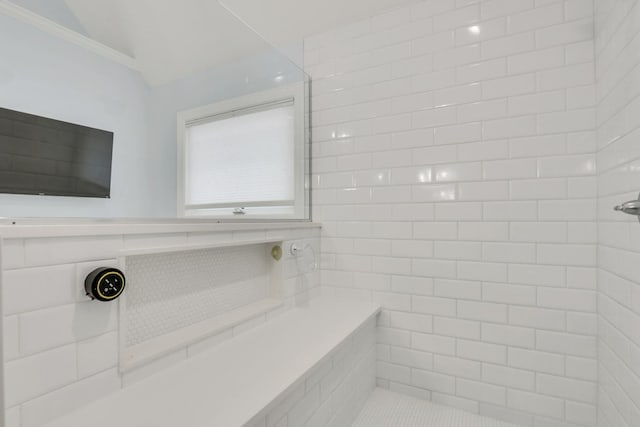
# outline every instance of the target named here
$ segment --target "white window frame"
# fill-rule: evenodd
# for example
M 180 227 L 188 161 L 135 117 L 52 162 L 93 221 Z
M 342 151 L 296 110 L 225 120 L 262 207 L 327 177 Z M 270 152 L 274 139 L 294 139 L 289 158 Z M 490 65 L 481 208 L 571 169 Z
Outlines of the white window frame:
M 200 218 L 212 217 L 217 219 L 250 220 L 306 220 L 305 198 L 305 144 L 305 82 L 293 84 L 234 98 L 225 100 L 190 110 L 179 112 L 177 118 L 177 211 L 179 217 Z M 188 125 L 200 121 L 212 121 L 226 116 L 231 117 L 271 104 L 275 104 L 293 99 L 294 117 L 294 204 L 292 213 L 275 213 L 269 203 L 248 201 L 241 207 L 238 203 L 222 204 L 216 204 L 192 213 L 186 208 L 185 192 L 186 178 L 186 161 L 185 148 Z M 235 208 L 245 208 L 243 215 L 236 215 L 232 213 Z M 215 212 L 205 213 L 209 210 L 215 210 Z

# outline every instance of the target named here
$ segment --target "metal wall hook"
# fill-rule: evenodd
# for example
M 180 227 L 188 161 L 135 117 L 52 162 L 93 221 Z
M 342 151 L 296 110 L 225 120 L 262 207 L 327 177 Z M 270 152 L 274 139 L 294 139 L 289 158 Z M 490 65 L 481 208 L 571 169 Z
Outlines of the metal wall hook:
M 633 215 L 638 217 L 638 221 L 640 222 L 640 195 L 639 193 L 638 200 L 634 200 L 626 202 L 620 205 L 615 206 L 614 209 L 616 211 L 622 212 L 626 214 Z

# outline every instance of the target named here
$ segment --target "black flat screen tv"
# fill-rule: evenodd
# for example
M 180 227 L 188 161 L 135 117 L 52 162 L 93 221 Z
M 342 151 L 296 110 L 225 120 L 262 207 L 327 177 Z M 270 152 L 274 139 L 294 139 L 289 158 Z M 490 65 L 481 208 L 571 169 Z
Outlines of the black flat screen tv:
M 114 134 L 110 132 L 51 119 L 12 110 L 0 108 L 0 193 L 59 196 L 105 198 L 110 197 L 113 142 Z

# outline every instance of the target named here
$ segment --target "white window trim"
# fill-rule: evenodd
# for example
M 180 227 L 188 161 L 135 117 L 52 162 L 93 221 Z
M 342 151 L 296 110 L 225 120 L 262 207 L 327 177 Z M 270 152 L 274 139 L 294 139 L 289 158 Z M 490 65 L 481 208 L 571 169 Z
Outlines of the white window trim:
M 226 100 L 181 112 L 177 116 L 177 207 L 178 217 L 229 219 L 238 220 L 281 219 L 296 220 L 306 220 L 305 198 L 305 144 L 305 83 L 301 82 Z M 244 110 L 254 107 L 288 99 L 294 99 L 294 139 L 294 193 L 295 197 L 292 214 L 273 214 L 266 212 L 260 212 L 260 208 L 251 209 L 248 205 L 246 215 L 221 214 L 199 215 L 187 215 L 185 199 L 186 163 L 185 149 L 187 125 L 195 121 L 240 110 Z M 263 206 L 268 207 L 269 203 L 264 203 Z

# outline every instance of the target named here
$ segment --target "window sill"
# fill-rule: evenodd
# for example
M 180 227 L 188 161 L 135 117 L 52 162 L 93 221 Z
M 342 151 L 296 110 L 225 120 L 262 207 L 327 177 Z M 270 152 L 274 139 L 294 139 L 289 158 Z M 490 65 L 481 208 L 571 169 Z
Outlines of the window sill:
M 225 232 L 242 231 L 302 229 L 321 228 L 321 224 L 308 221 L 285 221 L 245 222 L 221 222 L 217 220 L 206 219 L 141 219 L 137 220 L 68 218 L 70 219 L 0 219 L 0 236 L 5 239 L 56 237 L 91 236 L 129 234 L 149 234 Z

